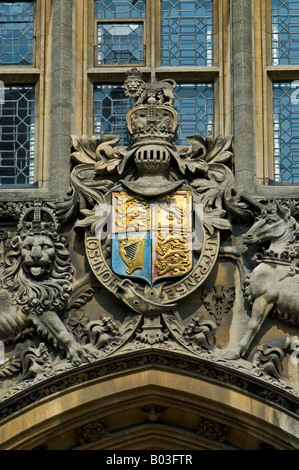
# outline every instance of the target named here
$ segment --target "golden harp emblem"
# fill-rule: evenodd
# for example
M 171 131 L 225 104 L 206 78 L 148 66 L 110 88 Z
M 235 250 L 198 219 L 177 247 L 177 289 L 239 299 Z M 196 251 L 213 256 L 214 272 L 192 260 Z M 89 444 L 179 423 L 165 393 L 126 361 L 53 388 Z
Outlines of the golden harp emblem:
M 125 236 L 119 238 L 119 254 L 121 258 L 127 266 L 126 273 L 130 274 L 138 268 L 142 269 L 144 264 L 145 238 L 146 234 L 139 235 L 125 238 Z

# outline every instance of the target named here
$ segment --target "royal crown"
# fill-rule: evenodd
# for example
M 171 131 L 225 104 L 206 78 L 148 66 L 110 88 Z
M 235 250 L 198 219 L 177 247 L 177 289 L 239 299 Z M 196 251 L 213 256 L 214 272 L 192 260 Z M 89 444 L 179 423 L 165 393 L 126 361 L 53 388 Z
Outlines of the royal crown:
M 168 145 L 172 145 L 175 135 L 178 123 L 178 118 L 177 113 L 173 107 L 174 99 L 173 93 L 176 83 L 172 80 L 166 80 L 150 83 L 145 83 L 142 78 L 140 72 L 136 69 L 132 69 L 127 75 L 125 83 L 125 92 L 127 96 L 135 99 L 135 103 L 127 115 L 127 127 L 131 137 L 133 145 L 151 144 L 154 140 L 156 144 Z

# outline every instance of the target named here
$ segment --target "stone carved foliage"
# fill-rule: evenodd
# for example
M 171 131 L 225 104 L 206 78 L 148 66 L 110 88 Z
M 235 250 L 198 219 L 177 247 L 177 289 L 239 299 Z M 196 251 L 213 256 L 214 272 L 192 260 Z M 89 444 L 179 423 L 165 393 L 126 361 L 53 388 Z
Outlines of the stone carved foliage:
M 242 213 L 246 217 L 249 212 L 248 204 L 240 198 L 234 188 L 234 178 L 230 169 L 224 165 L 232 159 L 233 137 L 223 138 L 219 136 L 215 139 L 209 137 L 205 140 L 200 136 L 194 136 L 188 139 L 190 146 L 178 151 L 170 149 L 170 158 L 173 166 L 181 177 L 189 176 L 195 197 L 195 203 L 203 205 L 205 216 L 204 223 L 211 233 L 215 229 L 229 230 L 231 226 L 226 217 L 228 209 L 235 213 Z M 100 208 L 96 206 L 97 212 L 97 218 L 94 210 L 86 209 L 88 202 L 95 205 L 105 202 L 105 194 L 108 193 L 112 180 L 102 180 L 96 183 L 94 179 L 95 175 L 107 176 L 117 175 L 122 176 L 127 168 L 131 172 L 134 154 L 134 150 L 114 146 L 119 139 L 112 136 L 106 135 L 100 139 L 94 136 L 89 139 L 85 136 L 79 137 L 73 135 L 72 140 L 75 151 L 71 156 L 73 160 L 83 165 L 76 166 L 72 174 L 73 191 L 72 196 L 76 198 L 87 226 L 91 226 L 96 219 L 99 224 Z M 59 207 L 61 211 L 67 213 L 67 202 Z M 73 205 L 73 199 L 69 199 L 69 208 Z M 108 214 L 102 214 L 104 218 Z
M 277 340 L 267 343 L 261 344 L 257 347 L 257 351 L 254 356 L 253 361 L 254 366 L 255 365 L 256 369 L 255 374 L 267 374 L 278 379 L 284 378 L 283 371 L 283 367 L 282 362 L 288 352 L 293 352 L 293 345 L 297 342 L 296 338 L 288 337 L 282 337 Z
M 203 320 L 197 315 L 195 315 L 189 324 L 185 328 L 182 334 L 183 341 L 187 344 L 193 346 L 193 348 L 205 350 L 215 350 L 216 344 L 215 334 L 217 329 L 215 322 L 211 321 Z
M 30 207 L 30 203 L 12 202 L 0 202 L 0 219 L 11 219 L 15 221 L 18 221 L 22 213 L 26 208 Z
M 0 379 L 7 379 L 20 374 L 20 381 L 34 378 L 38 375 L 42 375 L 46 377 L 51 374 L 52 370 L 51 359 L 47 348 L 43 342 L 37 348 L 32 340 L 27 340 L 23 343 L 18 343 L 14 351 L 6 357 L 6 359 L 0 370 Z
M 221 323 L 223 316 L 228 313 L 232 306 L 234 302 L 235 298 L 235 287 L 226 288 L 222 286 L 216 286 L 212 289 L 203 288 L 203 302 L 208 312 L 215 317 L 218 327 Z
M 111 343 L 120 344 L 122 340 L 121 334 L 117 326 L 107 314 L 102 319 L 97 321 L 89 322 L 87 326 L 87 332 L 90 339 L 91 344 L 95 346 L 98 349 L 110 347 Z
M 103 420 L 98 420 L 80 427 L 76 429 L 79 441 L 82 446 L 95 442 L 105 438 L 109 437 L 109 432 L 106 428 Z
M 79 138 L 76 136 L 72 136 L 72 145 L 75 151 L 71 154 L 71 158 L 78 163 L 94 165 L 94 170 L 97 175 L 108 175 L 117 172 L 121 175 L 122 169 L 121 165 L 123 156 L 119 148 L 116 147 L 120 139 L 112 135 L 104 135 L 101 139 L 96 136 L 92 136 L 90 140 L 86 135 Z

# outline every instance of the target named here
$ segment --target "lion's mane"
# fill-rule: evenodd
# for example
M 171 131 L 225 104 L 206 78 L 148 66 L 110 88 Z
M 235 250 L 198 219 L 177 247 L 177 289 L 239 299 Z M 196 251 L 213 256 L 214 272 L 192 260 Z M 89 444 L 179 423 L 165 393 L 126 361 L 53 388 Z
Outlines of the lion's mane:
M 62 237 L 51 237 L 55 250 L 51 273 L 46 279 L 36 280 L 24 271 L 22 264 L 21 253 L 21 237 L 18 236 L 11 240 L 11 246 L 7 253 L 2 278 L 2 287 L 10 292 L 14 303 L 20 305 L 23 313 L 28 314 L 40 314 L 47 310 L 51 310 L 61 314 L 70 295 L 72 288 L 73 269 L 71 265 L 70 257 Z

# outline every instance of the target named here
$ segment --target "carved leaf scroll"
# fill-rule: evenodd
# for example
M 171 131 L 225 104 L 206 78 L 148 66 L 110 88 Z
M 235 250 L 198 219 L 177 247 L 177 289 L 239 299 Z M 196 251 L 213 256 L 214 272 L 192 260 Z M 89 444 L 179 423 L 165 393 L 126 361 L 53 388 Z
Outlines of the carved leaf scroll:
M 185 138 L 190 145 L 189 147 L 183 149 L 180 153 L 180 158 L 178 161 L 180 171 L 184 174 L 188 170 L 192 173 L 201 172 L 208 173 L 210 163 L 225 163 L 232 159 L 233 155 L 232 149 L 233 145 L 233 137 L 231 136 L 224 138 L 220 135 L 215 138 L 213 136 L 209 136 L 205 139 L 199 135 L 196 135 Z
M 93 164 L 95 173 L 101 175 L 106 175 L 116 173 L 119 166 L 122 161 L 123 156 L 121 154 L 119 149 L 115 149 L 119 142 L 120 137 L 108 134 L 101 137 L 93 136 L 90 138 L 84 135 L 80 137 L 74 135 L 71 137 L 72 141 L 72 145 L 75 150 L 71 155 L 71 157 L 76 163 L 85 164 Z

